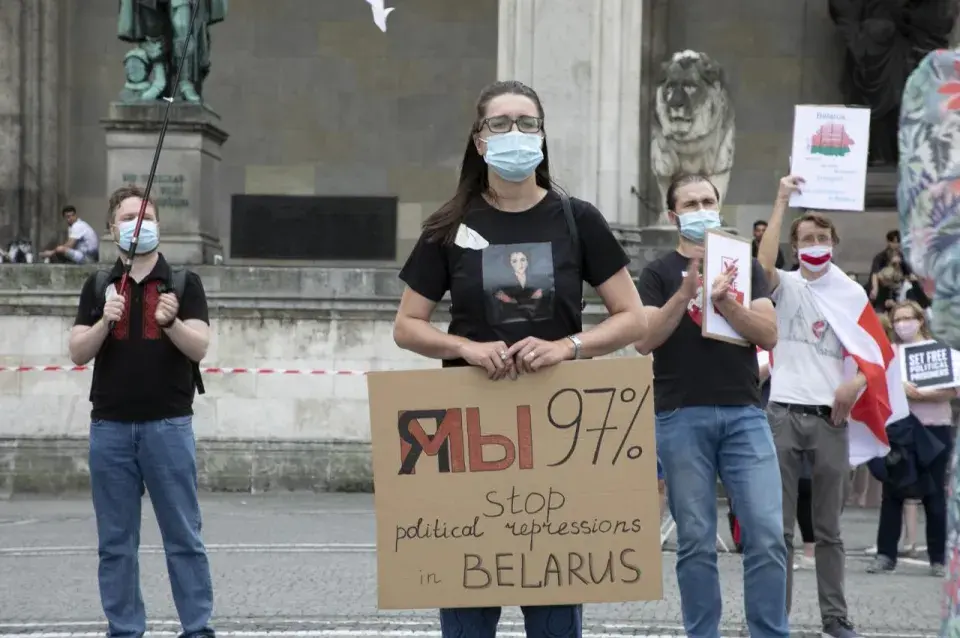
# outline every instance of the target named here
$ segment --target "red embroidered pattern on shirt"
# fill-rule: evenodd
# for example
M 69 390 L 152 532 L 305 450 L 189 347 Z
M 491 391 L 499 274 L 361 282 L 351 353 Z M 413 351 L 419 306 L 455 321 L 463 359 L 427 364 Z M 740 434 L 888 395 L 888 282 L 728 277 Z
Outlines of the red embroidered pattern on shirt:
M 142 338 L 148 340 L 157 340 L 161 338 L 161 330 L 156 319 L 156 312 L 159 302 L 160 294 L 160 281 L 147 281 L 144 287 L 143 304 Z
M 130 324 L 129 318 L 131 306 L 131 299 L 132 293 L 131 286 L 127 286 L 124 292 L 124 310 L 121 319 L 114 324 L 111 335 L 114 339 L 121 340 L 126 340 L 129 338 Z

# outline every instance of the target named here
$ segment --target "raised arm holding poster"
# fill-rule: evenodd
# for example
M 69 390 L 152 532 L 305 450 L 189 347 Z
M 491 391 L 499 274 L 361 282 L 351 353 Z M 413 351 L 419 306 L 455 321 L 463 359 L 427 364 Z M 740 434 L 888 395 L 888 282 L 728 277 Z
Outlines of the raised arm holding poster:
M 802 177 L 805 181 L 802 192 L 794 192 L 790 199 L 791 207 L 824 210 L 864 211 L 870 123 L 870 110 L 866 108 L 852 108 L 837 106 L 797 105 L 795 111 L 790 173 Z
M 653 431 L 652 369 L 650 359 L 633 357 L 570 362 L 510 381 L 490 382 L 478 368 L 372 373 L 368 375 L 377 525 L 378 599 L 380 609 L 573 604 L 661 599 L 662 583 L 655 445 Z
M 735 331 L 710 300 L 712 281 L 732 267 L 738 268 L 738 272 L 733 287 L 738 301 L 749 309 L 752 298 L 752 256 L 750 240 L 717 230 L 709 230 L 705 237 L 705 253 L 703 263 L 703 281 L 701 305 L 703 309 L 702 333 L 704 337 L 746 346 L 752 345 Z

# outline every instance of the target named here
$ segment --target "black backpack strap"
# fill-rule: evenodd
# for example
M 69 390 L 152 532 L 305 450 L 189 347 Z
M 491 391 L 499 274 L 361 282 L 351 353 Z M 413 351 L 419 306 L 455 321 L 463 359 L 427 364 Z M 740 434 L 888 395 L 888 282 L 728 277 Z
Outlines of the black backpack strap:
M 582 280 L 583 272 L 582 247 L 576 221 L 573 214 L 572 203 L 569 197 L 564 193 L 560 193 L 563 212 L 568 228 L 573 246 L 574 253 L 574 258 L 577 264 Z M 586 304 L 585 299 L 581 299 L 581 311 L 585 309 Z
M 578 266 L 582 268 L 582 252 L 578 228 L 573 213 L 572 204 L 570 198 L 566 194 L 560 193 L 562 208 L 574 248 L 574 253 Z
M 111 270 L 107 269 L 98 269 L 95 273 L 94 283 L 95 303 L 92 312 L 92 318 L 97 321 L 103 314 L 103 310 L 106 300 L 106 290 L 110 282 L 110 278 Z
M 168 284 L 172 289 L 178 300 L 182 300 L 185 291 L 188 272 L 185 268 L 179 267 L 171 269 L 171 276 Z M 205 394 L 205 389 L 200 368 L 198 362 L 192 362 L 194 381 L 198 394 L 202 395 Z
M 182 298 L 185 291 L 188 271 L 184 268 L 175 268 L 172 272 L 171 281 L 173 288 L 178 300 Z

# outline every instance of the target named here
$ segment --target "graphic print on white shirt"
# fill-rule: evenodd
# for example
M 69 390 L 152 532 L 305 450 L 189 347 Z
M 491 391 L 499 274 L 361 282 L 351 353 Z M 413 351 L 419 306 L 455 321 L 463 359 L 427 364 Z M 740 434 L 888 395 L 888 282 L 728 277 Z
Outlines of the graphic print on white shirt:
M 776 309 L 779 337 L 772 356 L 773 365 L 770 401 L 806 405 L 832 406 L 836 390 L 844 380 L 844 349 L 837 335 L 819 311 L 807 283 L 798 271 L 787 272 L 779 271 L 780 284 L 772 296 Z

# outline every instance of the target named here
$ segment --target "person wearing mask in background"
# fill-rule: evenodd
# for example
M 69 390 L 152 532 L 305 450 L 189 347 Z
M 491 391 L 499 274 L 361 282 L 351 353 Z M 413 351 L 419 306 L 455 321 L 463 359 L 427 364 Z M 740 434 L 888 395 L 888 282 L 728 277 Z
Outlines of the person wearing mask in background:
M 753 232 L 752 249 L 752 257 L 757 258 L 760 242 L 767 228 L 767 222 L 763 220 L 758 220 L 754 222 L 752 232 Z M 776 267 L 779 268 L 783 268 L 785 261 L 781 250 L 778 248 L 777 254 Z
M 69 338 L 69 357 L 78 366 L 95 359 L 90 397 L 92 404 L 89 459 L 91 487 L 98 537 L 100 599 L 108 622 L 108 638 L 140 638 L 146 631 L 146 613 L 140 589 L 138 556 L 143 489 L 147 490 L 161 532 L 171 588 L 182 629 L 181 638 L 214 637 L 210 622 L 213 605 L 211 572 L 201 534 L 201 514 L 198 501 L 196 451 L 192 420 L 192 406 L 197 382 L 194 365 L 205 356 L 209 342 L 208 305 L 200 277 L 186 270 L 182 298 L 169 291 L 177 276 L 159 251 L 158 212 L 151 201 L 146 207 L 137 250 L 123 294 L 117 291 L 125 267 L 119 258 L 99 289 L 100 273 L 92 273 L 82 288 L 76 319 Z M 120 188 L 111 195 L 108 208 L 110 232 L 122 251 L 129 251 L 144 192 L 133 186 Z
M 875 314 L 863 310 L 869 306 L 864 289 L 831 263 L 833 250 L 840 240 L 830 219 L 815 213 L 806 213 L 793 222 L 790 232 L 790 244 L 797 254 L 801 269 L 788 273 L 775 267 L 777 244 L 790 195 L 802 188 L 803 178 L 790 176 L 782 178 L 767 232 L 760 243 L 759 260 L 766 272 L 776 309 L 780 338 L 772 356 L 771 393 L 767 413 L 776 444 L 782 478 L 785 545 L 792 549 L 800 479 L 805 461 L 811 462 L 813 524 L 815 535 L 815 564 L 823 633 L 832 638 L 852 638 L 858 635 L 850 621 L 844 590 L 845 557 L 840 525 L 851 458 L 848 420 L 861 392 L 868 389 L 867 371 L 878 379 L 868 388 L 872 392 L 885 391 L 884 377 L 891 361 L 873 361 L 866 372 L 859 369 L 852 376 L 846 372 L 846 356 L 863 368 L 872 351 L 894 355 Z M 865 434 L 864 452 L 868 459 L 885 453 L 885 418 L 871 418 Z M 787 603 L 792 600 L 792 571 L 787 582 Z M 863 396 L 877 400 L 878 396 L 865 391 Z
M 551 178 L 542 104 L 533 89 L 517 81 L 500 81 L 483 88 L 476 106 L 476 118 L 470 127 L 456 195 L 424 222 L 421 236 L 399 275 L 406 284 L 395 321 L 394 338 L 399 347 L 442 362 L 443 367 L 474 366 L 484 369 L 491 380 L 516 379 L 518 374 L 535 373 L 564 361 L 605 355 L 644 337 L 647 327 L 642 305 L 627 268 L 629 260 L 601 213 L 588 202 L 570 198 L 555 189 Z M 582 605 L 524 606 L 526 635 L 530 638 L 579 638 L 582 634 Z M 443 609 L 439 612 L 442 637 L 495 638 L 501 611 L 499 607 Z M 595 327 L 582 329 L 582 290 L 584 280 L 595 288 L 611 316 Z M 451 321 L 446 333 L 429 323 L 436 306 L 448 291 L 451 298 Z
M 62 216 L 66 222 L 69 229 L 67 242 L 50 250 L 41 252 L 39 256 L 43 259 L 61 263 L 83 264 L 99 262 L 99 237 L 90 224 L 79 218 L 75 207 L 67 206 L 62 209 Z
M 743 532 L 745 616 L 751 635 L 772 638 L 789 636 L 784 597 L 788 561 L 783 536 L 779 470 L 771 433 L 762 409 L 756 345 L 769 351 L 777 343 L 776 315 L 767 294 L 767 282 L 756 260 L 751 260 L 752 299 L 748 309 L 729 293 L 737 271 L 729 270 L 712 282 L 700 281 L 706 231 L 721 228 L 718 190 L 705 176 L 680 174 L 669 185 L 666 196 L 670 219 L 678 226 L 680 235 L 677 249 L 648 264 L 641 273 L 638 285 L 649 325 L 648 337 L 635 345 L 640 354 L 654 353 L 654 397 L 658 454 L 665 474 L 669 509 L 676 524 L 678 550 L 676 570 L 681 597 L 684 627 L 689 636 L 718 637 L 722 603 L 717 567 L 717 509 L 716 488 L 718 474 L 734 504 Z M 747 347 L 703 337 L 701 298 L 705 286 L 708 298 L 733 328 L 754 346 Z
M 922 390 L 908 382 L 904 382 L 911 413 L 945 448 L 932 464 L 925 469 L 932 491 L 922 497 L 922 502 L 926 518 L 927 551 L 932 575 L 940 577 L 945 575 L 946 530 L 947 524 L 946 499 L 946 485 L 948 465 L 953 446 L 953 425 L 951 401 L 959 396 L 957 387 L 935 390 Z M 873 562 L 867 569 L 868 573 L 892 573 L 896 567 L 905 498 L 893 486 L 884 483 L 877 539 L 877 554 Z M 908 344 L 932 339 L 923 311 L 917 303 L 908 301 L 897 304 L 891 313 L 897 343 Z

